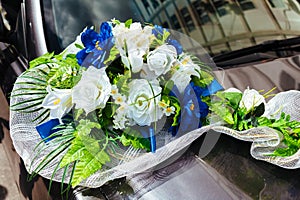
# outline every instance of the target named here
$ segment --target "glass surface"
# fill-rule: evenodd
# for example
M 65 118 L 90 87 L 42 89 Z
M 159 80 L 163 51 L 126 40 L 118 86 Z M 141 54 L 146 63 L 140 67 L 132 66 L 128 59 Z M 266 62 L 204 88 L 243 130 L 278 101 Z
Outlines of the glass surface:
M 49 14 L 53 16 L 54 25 L 51 31 L 58 37 L 61 50 L 74 40 L 76 36 L 87 26 L 95 26 L 97 29 L 102 22 L 115 18 L 124 21 L 130 18 L 143 22 L 148 22 L 161 25 L 168 28 L 183 32 L 199 42 L 211 55 L 217 55 L 224 52 L 228 52 L 261 43 L 262 41 L 300 36 L 300 6 L 297 0 L 286 1 L 282 0 L 268 0 L 264 1 L 258 0 L 171 0 L 164 1 L 160 0 L 112 0 L 108 1 L 100 0 L 43 0 L 50 3 L 45 3 L 44 10 L 48 11 L 44 18 L 49 18 Z

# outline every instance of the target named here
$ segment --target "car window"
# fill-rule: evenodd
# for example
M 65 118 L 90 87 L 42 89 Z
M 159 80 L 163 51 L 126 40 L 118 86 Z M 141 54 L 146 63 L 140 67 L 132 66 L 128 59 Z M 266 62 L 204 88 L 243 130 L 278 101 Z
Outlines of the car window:
M 52 32 L 57 36 L 59 44 L 62 49 L 75 39 L 76 36 L 87 26 L 94 26 L 97 28 L 103 22 L 115 18 L 123 21 L 130 18 L 143 22 L 148 22 L 156 24 L 185 33 L 197 41 L 212 55 L 217 55 L 222 53 L 240 49 L 258 44 L 264 41 L 278 39 L 283 39 L 300 36 L 300 6 L 298 0 L 268 0 L 264 1 L 258 0 L 156 0 L 112 0 L 108 1 L 90 0 L 44 0 L 44 10 L 46 10 L 46 18 L 52 17 L 54 24 Z

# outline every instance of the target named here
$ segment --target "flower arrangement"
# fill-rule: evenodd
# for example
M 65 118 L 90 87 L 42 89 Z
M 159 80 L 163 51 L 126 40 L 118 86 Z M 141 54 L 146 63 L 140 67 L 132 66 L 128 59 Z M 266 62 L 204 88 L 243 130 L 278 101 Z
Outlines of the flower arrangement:
M 125 163 L 125 165 L 141 155 L 148 155 L 144 160 L 155 159 L 156 152 L 172 142 L 181 141 L 186 146 L 195 138 L 191 132 L 199 130 L 197 137 L 211 128 L 242 139 L 245 131 L 252 137 L 244 140 L 256 141 L 256 137 L 251 134 L 256 127 L 266 127 L 276 131 L 275 138 L 282 146 L 276 147 L 263 158 L 275 156 L 281 157 L 294 155 L 300 149 L 300 122 L 292 118 L 280 110 L 276 110 L 282 117 L 273 116 L 265 99 L 270 93 L 263 96 L 255 90 L 246 89 L 243 93 L 236 89 L 224 90 L 215 78 L 208 65 L 195 56 L 185 51 L 179 40 L 172 35 L 170 30 L 151 24 L 143 26 L 139 23 L 129 20 L 123 23 L 115 19 L 101 24 L 99 33 L 92 28 L 85 29 L 74 43 L 60 54 L 48 53 L 30 62 L 30 68 L 19 77 L 12 92 L 11 111 L 11 130 L 17 151 L 22 155 L 33 178 L 37 174 L 67 183 L 72 186 L 83 185 L 95 187 L 100 184 L 90 184 L 89 180 L 98 181 L 101 173 L 100 185 L 106 181 L 130 173 L 125 170 L 119 173 L 109 171 Z M 130 168 L 132 174 L 136 166 L 148 165 L 137 160 Z M 25 147 L 33 155 L 23 154 L 19 146 Z M 24 145 L 25 141 L 21 133 L 29 137 L 30 145 Z M 212 125 L 209 119 L 220 122 Z M 261 134 L 260 138 L 268 138 L 267 134 Z M 178 151 L 169 146 L 171 153 Z M 269 109 L 269 115 L 264 111 Z

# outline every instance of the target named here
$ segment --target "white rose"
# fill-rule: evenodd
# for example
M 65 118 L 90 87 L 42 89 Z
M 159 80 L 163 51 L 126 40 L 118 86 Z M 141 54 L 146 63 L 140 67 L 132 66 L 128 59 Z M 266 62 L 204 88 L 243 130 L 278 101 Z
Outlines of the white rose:
M 111 91 L 111 85 L 108 77 L 105 71 L 105 68 L 102 68 L 98 69 L 92 66 L 91 66 L 87 69 L 88 70 L 83 72 L 81 79 L 78 83 L 73 89 L 72 94 L 73 103 L 77 104 L 76 105 L 76 108 L 80 109 L 81 108 L 85 110 L 86 114 L 90 113 L 90 112 L 95 110 L 98 108 L 104 108 L 109 97 L 110 97 Z
M 243 95 L 239 106 L 242 108 L 246 108 L 248 112 L 249 111 L 254 108 L 258 106 L 262 103 L 266 104 L 265 99 L 257 90 L 247 88 L 243 93 Z
M 157 77 L 166 73 L 170 70 L 176 60 L 177 52 L 176 54 L 176 49 L 174 46 L 170 45 L 163 45 L 148 53 L 147 58 L 147 65 L 143 65 L 143 72 L 146 74 L 141 74 L 142 77 L 144 77 L 149 80 L 157 78 Z
M 128 111 L 127 116 L 131 119 L 138 125 L 143 126 L 147 125 L 148 126 L 153 122 L 157 121 L 162 117 L 163 113 L 161 109 L 159 108 L 158 104 L 161 99 L 161 94 L 162 89 L 156 81 L 152 81 L 148 82 L 147 80 L 143 79 L 136 79 L 129 83 L 130 89 L 128 99 Z

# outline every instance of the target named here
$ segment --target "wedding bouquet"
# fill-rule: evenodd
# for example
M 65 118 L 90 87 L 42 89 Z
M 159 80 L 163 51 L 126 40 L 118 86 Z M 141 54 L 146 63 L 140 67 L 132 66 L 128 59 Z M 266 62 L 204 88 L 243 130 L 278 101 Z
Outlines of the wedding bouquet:
M 189 52 L 182 46 L 182 37 L 178 37 L 169 30 L 158 26 L 149 24 L 145 25 L 129 20 L 123 23 L 115 19 L 101 24 L 99 33 L 92 28 L 85 29 L 73 44 L 60 54 L 48 53 L 30 62 L 30 68 L 19 77 L 12 92 L 11 99 L 11 135 L 17 151 L 22 157 L 29 172 L 34 176 L 38 174 L 51 179 L 67 183 L 72 186 L 81 185 L 92 187 L 97 187 L 113 179 L 151 169 L 179 152 L 201 135 L 211 129 L 245 140 L 253 142 L 252 156 L 285 167 L 285 165 L 274 160 L 294 156 L 293 162 L 299 161 L 300 134 L 300 122 L 297 112 L 285 112 L 285 107 L 276 107 L 274 103 L 266 103 L 265 99 L 270 93 L 263 95 L 254 90 L 246 89 L 243 93 L 235 89 L 225 90 L 213 76 L 211 62 Z M 291 100 L 299 101 L 299 91 L 294 91 L 293 96 L 287 102 Z M 291 167 L 300 167 L 295 162 Z

